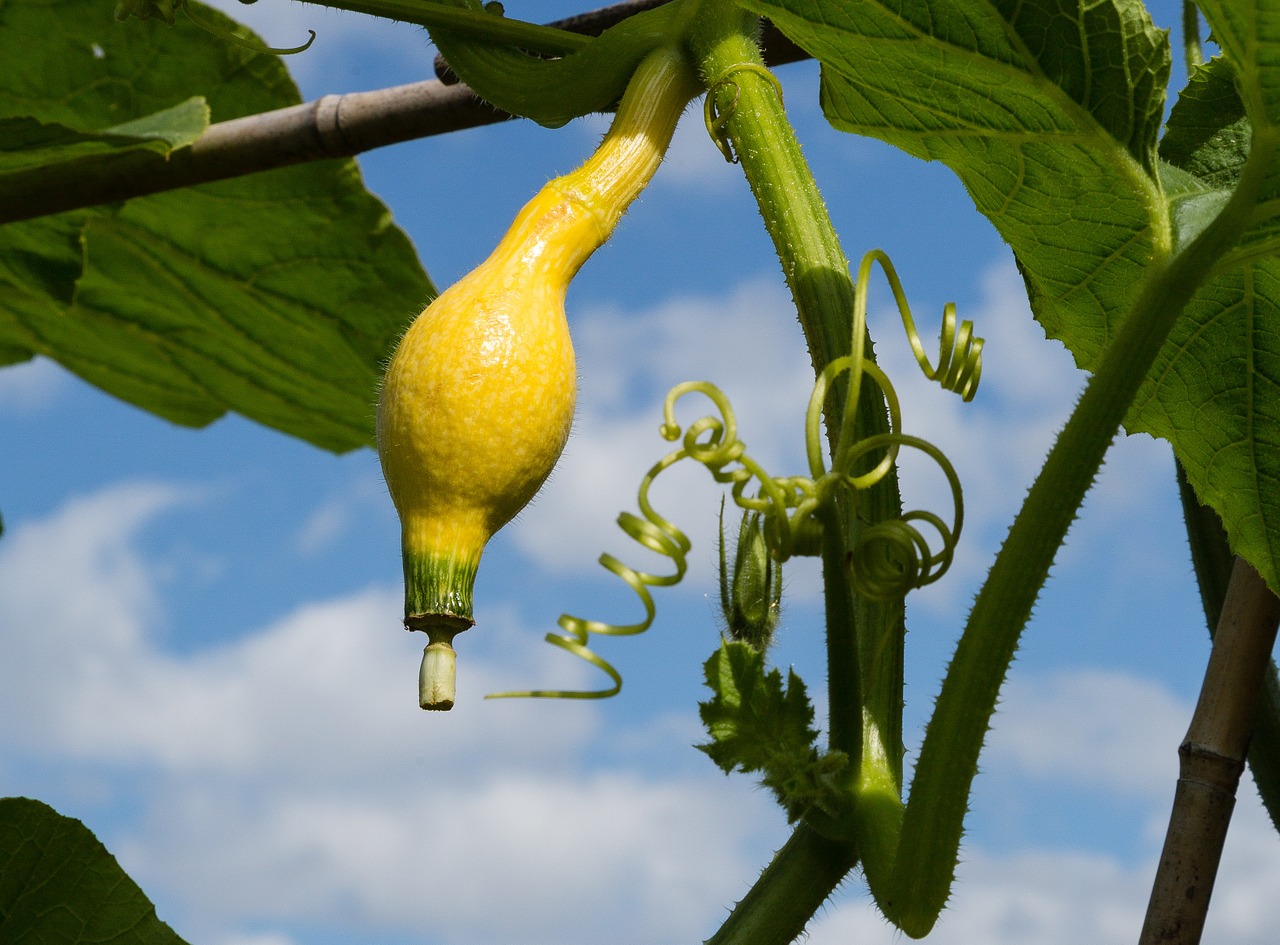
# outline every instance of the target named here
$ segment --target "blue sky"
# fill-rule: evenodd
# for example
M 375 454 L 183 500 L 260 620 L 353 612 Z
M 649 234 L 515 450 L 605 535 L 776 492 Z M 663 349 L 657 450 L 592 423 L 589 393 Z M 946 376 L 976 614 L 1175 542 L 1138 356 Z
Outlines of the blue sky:
M 201 431 L 176 428 L 102 395 L 44 361 L 0 371 L 0 503 L 7 529 L 0 546 L 0 793 L 38 796 L 91 825 L 184 936 L 201 945 L 689 943 L 707 937 L 788 833 L 782 816 L 746 778 L 725 778 L 697 750 L 701 663 L 717 644 L 712 538 L 719 493 L 698 469 L 671 473 L 654 501 L 695 540 L 691 572 L 680 588 L 656 592 L 659 620 L 646 636 L 599 643 L 627 680 L 612 702 L 482 701 L 493 689 L 597 684 L 586 667 L 541 640 L 561 612 L 628 619 L 639 605 L 595 560 L 605 550 L 639 565 L 646 559 L 613 525 L 646 468 L 667 449 L 657 433 L 661 395 L 682 379 L 710 379 L 730 393 L 751 452 L 775 473 L 804 470 L 800 429 L 811 376 L 787 292 L 738 168 L 723 163 L 691 109 L 655 182 L 573 284 L 568 305 L 582 375 L 577 422 L 562 464 L 537 502 L 489 546 L 477 585 L 477 627 L 458 639 L 459 703 L 451 714 L 421 713 L 414 700 L 421 639 L 400 630 L 398 528 L 372 452 L 336 457 L 231 416 Z M 1168 450 L 1142 436 L 1116 445 L 1028 629 L 977 779 L 959 881 L 933 942 L 1124 944 L 1137 936 L 1207 641 L 1182 532 Z M 883 295 L 871 307 L 881 359 L 905 399 L 905 428 L 946 449 L 966 485 L 967 528 L 953 573 L 909 604 L 907 719 L 919 732 L 974 591 L 1084 377 L 1030 318 L 1009 253 L 948 172 L 829 129 L 817 109 L 817 67 L 805 63 L 781 69 L 788 106 L 851 257 L 878 245 L 892 254 L 926 335 L 952 299 L 988 340 L 982 391 L 970 406 L 922 380 Z M 371 188 L 386 200 L 441 286 L 479 262 L 537 186 L 586 157 L 606 125 L 592 118 L 553 132 L 518 122 L 381 150 L 360 160 Z M 430 52 L 422 31 L 269 0 L 235 11 L 280 45 L 317 29 L 314 50 L 289 61 L 306 97 L 418 80 L 430 71 Z M 1262 941 L 1279 920 L 1280 843 L 1245 785 L 1206 939 L 1228 945 Z M 776 660 L 797 667 L 821 707 L 824 695 L 817 568 L 790 564 Z M 812 943 L 896 941 L 852 877 L 811 927 Z M 939 504 L 929 472 L 906 466 L 907 499 Z M 511 14 L 549 20 L 570 4 L 509 4 Z

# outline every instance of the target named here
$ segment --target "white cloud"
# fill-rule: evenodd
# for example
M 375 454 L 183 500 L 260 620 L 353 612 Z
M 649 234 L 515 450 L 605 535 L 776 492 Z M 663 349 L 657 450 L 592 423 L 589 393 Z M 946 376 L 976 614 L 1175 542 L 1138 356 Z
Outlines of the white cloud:
M 674 941 L 709 932 L 721 910 L 751 874 L 753 858 L 762 855 L 752 818 L 777 826 L 763 796 L 749 794 L 714 776 L 688 781 L 643 779 L 627 773 L 568 776 L 545 771 L 491 776 L 473 784 L 453 776 L 444 757 L 439 772 L 392 799 L 304 786 L 244 802 L 224 791 L 170 793 L 146 831 L 146 848 L 131 843 L 124 856 L 153 885 L 171 892 L 176 885 L 204 926 L 216 915 L 223 923 L 304 923 L 394 930 L 428 930 L 433 942 L 629 942 Z M 181 861 L 180 874 L 165 868 Z
M 1177 750 L 1190 720 L 1192 707 L 1159 683 L 1123 672 L 1087 669 L 1035 674 L 1014 673 L 1002 691 L 1001 704 L 982 766 L 996 774 L 1014 770 L 1038 779 L 1163 802 L 1177 776 Z
M 29 415 L 50 406 L 68 386 L 71 376 L 58 364 L 44 357 L 37 357 L 21 363 L 0 367 L 0 413 L 15 415 Z
M 360 458 L 367 461 L 358 476 L 335 490 L 313 509 L 294 539 L 295 547 L 305 556 L 315 555 L 331 549 L 349 531 L 359 516 L 393 514 L 385 483 L 379 471 L 377 457 L 370 453 L 361 453 Z
M 0 691 L 6 712 L 17 712 L 32 699 L 40 698 L 41 686 L 30 679 L 33 662 L 48 675 L 40 684 L 56 683 L 66 658 L 62 648 L 70 645 L 91 664 L 98 653 L 136 647 L 146 622 L 156 618 L 160 604 L 145 563 L 132 547 L 138 531 L 156 515 L 190 498 L 191 493 L 168 485 L 153 483 L 131 483 L 84 498 L 71 500 L 47 522 L 30 524 L 11 522 L 0 546 L 0 604 L 4 609 L 0 627 L 6 628 L 6 648 L 12 656 L 0 669 L 6 677 Z
M 1137 939 L 1149 896 L 1177 772 L 1176 752 L 1192 708 L 1152 681 L 1124 673 L 1084 670 L 1015 676 L 995 720 L 972 805 L 988 805 L 992 782 L 1021 785 L 1024 794 L 1033 794 L 1041 784 L 1090 792 L 1092 804 L 1078 816 L 1107 817 L 1114 799 L 1137 799 L 1144 811 L 1134 822 L 1118 824 L 1114 832 L 1139 838 L 1146 855 L 1133 863 L 1108 853 L 1031 837 L 1025 847 L 1000 850 L 988 848 L 980 836 L 965 841 L 950 901 L 928 941 L 937 945 L 1076 945 L 1127 945 Z M 1280 875 L 1280 841 L 1247 774 L 1241 784 L 1203 940 L 1225 945 L 1246 945 L 1267 940 L 1280 916 L 1280 903 L 1274 895 L 1275 876 Z M 810 927 L 810 945 L 856 942 L 877 945 L 907 941 L 874 909 L 861 878 L 856 876 Z
M 108 829 L 105 839 L 183 933 L 227 945 L 294 945 L 302 927 L 450 942 L 671 942 L 708 934 L 781 836 L 781 817 L 749 782 L 715 773 L 640 776 L 627 759 L 630 744 L 661 772 L 663 753 L 689 752 L 690 719 L 665 713 L 603 732 L 599 707 L 582 703 L 485 703 L 470 698 L 449 716 L 420 713 L 411 703 L 419 642 L 398 631 L 398 593 L 384 588 L 308 605 L 233 643 L 172 655 L 157 640 L 164 616 L 151 562 L 137 549 L 138 535 L 160 515 L 178 516 L 197 493 L 156 484 L 132 484 L 75 500 L 45 521 L 19 523 L 0 545 L 0 624 L 5 636 L 3 698 L 20 691 L 24 712 L 0 712 L 0 739 L 86 783 L 130 789 L 144 816 Z M 1158 796 L 1187 708 L 1159 686 L 1122 674 L 1084 670 L 1015 678 L 992 736 L 985 778 L 1019 778 L 1138 799 L 1151 813 L 1134 831 L 1165 814 Z M 1090 849 L 988 849 L 979 836 L 968 843 L 953 901 L 932 941 L 1000 944 L 1132 941 L 1149 886 L 1151 862 L 1132 865 Z M 1280 918 L 1268 882 L 1280 869 L 1280 846 L 1246 784 L 1220 879 L 1213 940 L 1233 945 L 1256 941 Z M 459 640 L 460 683 L 476 693 L 522 683 L 558 657 L 499 607 L 484 615 L 484 636 Z M 901 940 L 864 902 L 839 900 L 814 923 L 812 942 Z M 591 762 L 606 738 L 611 743 L 606 770 Z M 101 622 L 100 637 L 83 632 L 90 619 Z M 17 737 L 18 724 L 40 737 Z
M 177 658 L 157 645 L 162 614 L 153 567 L 135 548 L 138 531 L 160 512 L 173 509 L 193 494 L 167 486 L 132 484 L 73 501 L 46 522 L 21 524 L 0 546 L 0 627 L 5 627 L 8 658 L 0 666 L 0 702 L 8 718 L 25 722 L 0 733 L 0 739 L 52 745 L 78 759 L 140 762 L 172 771 L 271 771 L 328 776 L 362 766 L 413 766 L 414 753 L 404 749 L 421 739 L 424 723 L 419 713 L 402 711 L 415 705 L 417 666 L 423 640 L 400 629 L 399 589 L 371 589 L 348 598 L 305 605 L 254 635 Z M 580 739 L 593 725 L 589 711 L 560 715 L 555 738 L 540 737 L 536 720 L 482 702 L 452 725 L 437 725 L 434 749 L 463 755 L 468 742 L 500 750 L 507 759 L 550 753 L 557 738 Z M 486 651 L 500 638 L 508 663 L 498 666 L 468 659 L 469 640 L 460 638 L 460 694 L 470 697 L 523 683 L 526 673 L 551 670 L 554 651 L 539 644 L 537 634 L 516 629 L 510 616 L 499 610 L 485 615 Z M 561 677 L 575 668 L 554 664 Z
M 325 925 L 394 934 L 428 928 L 437 942 L 595 942 L 619 924 L 630 931 L 613 941 L 677 940 L 706 932 L 761 857 L 782 819 L 747 781 L 727 781 L 709 766 L 699 775 L 641 777 L 624 767 L 593 773 L 586 754 L 601 736 L 599 706 L 580 702 L 482 702 L 477 696 L 568 668 L 499 605 L 483 615 L 484 636 L 458 639 L 461 705 L 447 716 L 420 712 L 413 701 L 420 641 L 399 629 L 399 589 L 379 589 L 303 606 L 251 635 L 175 655 L 161 645 L 164 616 L 151 564 L 137 548 L 138 534 L 163 512 L 177 517 L 192 494 L 160 485 L 124 485 L 73 501 L 45 521 L 21 523 L 0 547 L 0 619 L 7 659 L 0 664 L 0 740 L 30 759 L 56 766 L 78 784 L 142 805 L 142 822 L 111 826 L 103 837 L 179 930 L 205 941 L 290 942 L 291 928 Z M 616 734 L 659 753 L 688 752 L 688 723 L 665 716 Z

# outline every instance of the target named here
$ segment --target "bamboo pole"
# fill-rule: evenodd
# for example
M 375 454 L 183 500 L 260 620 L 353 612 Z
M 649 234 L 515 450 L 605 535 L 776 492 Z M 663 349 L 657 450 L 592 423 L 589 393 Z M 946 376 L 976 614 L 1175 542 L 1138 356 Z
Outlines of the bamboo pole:
M 1138 945 L 1198 945 L 1201 936 L 1250 740 L 1260 690 L 1280 622 L 1280 602 L 1251 565 L 1236 558 L 1199 699 L 1185 740 L 1179 749 L 1180 767 L 1171 818 Z

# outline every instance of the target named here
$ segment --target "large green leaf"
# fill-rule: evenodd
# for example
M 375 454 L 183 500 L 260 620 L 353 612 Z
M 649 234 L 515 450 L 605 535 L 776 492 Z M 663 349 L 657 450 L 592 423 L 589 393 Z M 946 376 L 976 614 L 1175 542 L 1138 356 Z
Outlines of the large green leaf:
M 838 128 L 883 139 L 919 157 L 944 162 L 958 174 L 977 205 L 1014 249 L 1029 289 L 1035 313 L 1050 335 L 1067 341 L 1081 364 L 1091 368 L 1136 294 L 1145 267 L 1167 244 L 1169 236 L 1155 173 L 1155 149 L 1169 64 L 1167 43 L 1136 0 L 1079 4 L 1074 0 L 936 0 L 927 4 L 911 0 L 743 0 L 745 6 L 769 16 L 786 34 L 822 62 L 822 106 Z
M 1199 500 L 1214 509 L 1222 519 L 1234 551 L 1247 556 L 1274 589 L 1280 589 L 1280 323 L 1280 226 L 1275 199 L 1280 193 L 1280 164 L 1276 125 L 1279 71 L 1264 64 L 1280 59 L 1280 23 L 1249 13 L 1249 4 L 1205 4 L 1228 58 L 1215 59 L 1197 72 L 1172 109 L 1160 153 L 1172 168 L 1164 174 L 1181 245 L 1186 243 L 1226 201 L 1239 182 L 1247 159 L 1264 160 L 1271 151 L 1261 197 L 1241 241 L 1224 257 L 1177 324 L 1132 412 L 1129 426 L 1171 439 Z
M 41 802 L 23 798 L 0 798 L 0 940 L 10 945 L 184 945 L 184 941 L 156 916 L 153 905 L 91 832 L 80 821 L 65 817 Z
M 410 244 L 382 204 L 365 190 L 353 160 L 316 163 L 0 227 L 0 365 L 43 353 L 116 396 L 181 424 L 203 425 L 231 410 L 338 452 L 372 443 L 372 410 L 380 368 L 404 325 L 434 293 Z M 158 20 L 117 24 L 100 0 L 0 0 L 0 61 L 24 63 L 24 68 L 0 71 L 0 118 L 26 118 L 87 133 L 139 128 L 134 122 L 202 95 L 217 121 L 298 103 L 299 95 L 278 58 L 233 46 L 180 18 L 172 29 Z M 212 9 L 201 8 L 201 17 L 233 30 L 239 28 Z M 55 39 L 33 44 L 33 35 Z

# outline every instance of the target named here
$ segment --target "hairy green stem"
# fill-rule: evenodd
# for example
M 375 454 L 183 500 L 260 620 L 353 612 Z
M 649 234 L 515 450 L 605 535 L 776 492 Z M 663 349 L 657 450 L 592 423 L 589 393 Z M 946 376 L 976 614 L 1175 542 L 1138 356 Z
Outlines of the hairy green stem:
M 744 899 L 738 904 L 720 929 L 704 945 L 743 945 L 747 943 L 772 943 L 788 945 L 801 935 L 807 923 L 838 884 L 856 864 L 855 847 L 823 836 L 803 822 L 774 858 Z
M 1182 44 L 1188 76 L 1203 63 L 1200 30 L 1200 13 L 1195 0 L 1183 0 L 1182 19 Z
M 743 169 L 775 247 L 794 300 L 817 374 L 832 360 L 850 353 L 854 288 L 848 263 L 815 182 L 784 112 L 778 89 L 765 73 L 754 34 L 759 22 L 727 0 L 701 0 L 690 37 L 691 49 L 710 91 L 728 147 Z M 881 604 L 854 595 L 845 565 L 859 529 L 900 514 L 896 477 L 889 477 L 862 495 L 857 518 L 844 502 L 824 530 L 823 570 L 826 593 L 830 748 L 849 754 L 851 785 L 862 753 L 865 705 L 879 735 L 890 740 L 894 768 L 899 769 L 901 754 L 901 649 L 903 633 L 901 604 Z M 781 855 L 734 911 L 714 941 L 719 945 L 783 945 L 790 942 L 857 860 L 854 845 L 829 838 L 812 853 L 822 867 Z M 880 392 L 866 379 L 855 424 L 862 437 L 885 431 L 888 424 Z M 829 437 L 841 429 L 847 388 L 843 378 L 833 388 L 826 410 Z M 801 823 L 791 843 L 813 845 L 813 827 Z M 798 883 L 806 895 L 784 907 L 785 891 Z M 886 655 L 866 659 L 886 639 L 893 641 Z
M 765 74 L 754 36 L 757 20 L 726 0 L 703 0 L 699 30 L 692 37 L 693 52 L 709 85 L 732 152 L 741 164 L 777 252 L 796 306 L 816 372 L 850 351 L 854 289 L 848 263 L 811 172 L 785 114 L 777 89 Z M 828 599 L 829 614 L 836 622 L 827 626 L 831 746 L 857 758 L 861 751 L 863 706 L 874 705 L 879 725 L 901 737 L 901 679 L 870 679 L 860 668 L 859 647 L 870 651 L 889 634 L 901 637 L 901 606 L 872 603 L 853 594 L 844 575 L 845 559 L 859 529 L 900 514 L 896 479 L 888 476 L 884 482 L 860 495 L 859 519 L 842 509 L 840 543 L 824 554 L 824 567 L 843 590 L 836 600 Z M 856 428 L 861 437 L 887 431 L 885 410 L 878 390 L 868 379 L 860 396 Z M 842 380 L 833 386 L 827 410 L 828 433 L 841 429 L 846 389 Z
M 1149 276 L 1037 478 L 975 602 L 929 723 L 904 817 L 891 879 L 878 891 L 872 862 L 865 865 L 879 905 L 908 935 L 923 936 L 932 927 L 950 892 L 970 787 L 998 694 L 1020 637 L 1057 552 L 1128 409 L 1180 313 L 1217 262 L 1244 231 L 1277 143 L 1274 136 L 1256 138 L 1239 185 L 1222 212 L 1191 244 L 1171 260 L 1153 260 Z

